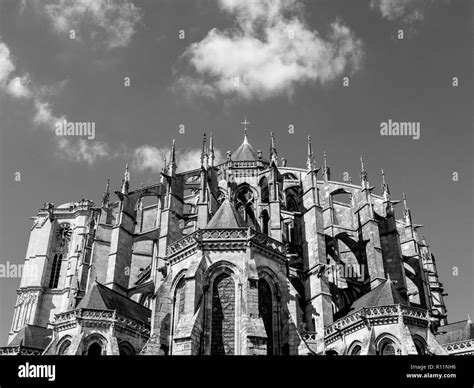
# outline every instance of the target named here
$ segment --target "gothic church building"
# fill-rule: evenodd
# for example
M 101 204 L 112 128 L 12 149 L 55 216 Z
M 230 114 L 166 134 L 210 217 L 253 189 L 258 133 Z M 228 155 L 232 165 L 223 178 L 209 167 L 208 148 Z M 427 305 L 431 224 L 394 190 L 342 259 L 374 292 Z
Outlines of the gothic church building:
M 382 172 L 381 194 L 375 194 L 361 159 L 360 183 L 332 181 L 325 155 L 322 168 L 316 167 L 311 141 L 308 137 L 306 169 L 289 167 L 285 159 L 278 156 L 273 133 L 268 157 L 255 150 L 245 134 L 243 143 L 220 164 L 215 163 L 213 137 L 203 140 L 200 169 L 178 173 L 174 146 L 160 176 L 153 185 L 132 188 L 127 167 L 119 190 L 111 194 L 108 182 L 99 207 L 88 199 L 56 206 L 47 202 L 34 218 L 7 348 L 0 349 L 1 354 L 119 355 L 277 355 L 468 354 L 473 352 L 472 325 L 470 319 L 450 329 L 435 259 L 425 239 L 420 237 L 404 195 L 401 215 L 397 216 L 388 185 Z

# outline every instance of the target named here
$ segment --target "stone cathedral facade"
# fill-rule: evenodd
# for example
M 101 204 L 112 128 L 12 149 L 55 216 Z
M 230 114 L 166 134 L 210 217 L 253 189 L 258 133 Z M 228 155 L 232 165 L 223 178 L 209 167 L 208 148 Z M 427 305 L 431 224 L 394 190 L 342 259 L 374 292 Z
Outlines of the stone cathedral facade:
M 200 169 L 178 173 L 174 144 L 168 161 L 153 185 L 132 188 L 127 167 L 119 190 L 110 194 L 108 182 L 99 207 L 88 199 L 56 206 L 47 202 L 34 218 L 7 348 L 0 349 L 3 354 L 120 355 L 266 355 L 425 354 L 472 353 L 472 324 L 470 319 L 450 328 L 435 259 L 425 239 L 420 238 L 405 197 L 399 215 L 382 172 L 381 195 L 376 194 L 361 159 L 360 183 L 332 181 L 326 158 L 321 169 L 316 166 L 310 137 L 307 145 L 306 168 L 289 167 L 285 159 L 278 156 L 273 133 L 268 158 L 252 147 L 245 133 L 244 142 L 220 164 L 215 163 L 213 139 L 204 136 Z

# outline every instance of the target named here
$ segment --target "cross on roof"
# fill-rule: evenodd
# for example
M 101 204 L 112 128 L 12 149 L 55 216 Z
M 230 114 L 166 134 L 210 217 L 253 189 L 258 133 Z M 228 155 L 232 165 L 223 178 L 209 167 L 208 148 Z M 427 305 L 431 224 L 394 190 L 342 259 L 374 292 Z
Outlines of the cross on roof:
M 244 122 L 240 123 L 244 126 L 244 130 L 246 134 L 247 129 L 247 125 L 251 123 L 249 121 L 248 123 L 246 116 L 245 117 Z

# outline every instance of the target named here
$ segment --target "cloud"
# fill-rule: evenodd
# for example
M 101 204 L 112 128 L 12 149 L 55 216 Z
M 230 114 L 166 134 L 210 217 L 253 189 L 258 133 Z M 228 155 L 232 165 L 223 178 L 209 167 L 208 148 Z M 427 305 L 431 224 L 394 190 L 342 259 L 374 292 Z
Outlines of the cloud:
M 35 85 L 30 75 L 26 73 L 18 75 L 17 67 L 13 61 L 9 47 L 4 42 L 0 41 L 0 90 L 12 97 L 16 99 L 22 99 L 33 104 L 34 112 L 33 123 L 37 126 L 52 130 L 56 121 L 64 119 L 64 117 L 57 117 L 53 114 L 51 104 L 43 98 L 49 94 L 52 94 L 55 88 L 56 90 L 60 86 L 51 87 L 47 87 Z M 62 86 L 62 83 L 57 84 Z
M 170 151 L 166 148 L 161 148 L 159 149 L 153 146 L 143 145 L 134 150 L 133 156 L 132 167 L 137 170 L 141 172 L 149 170 L 149 171 L 157 173 L 161 172 L 164 162 L 164 158 L 168 156 Z
M 33 122 L 36 126 L 44 128 L 53 132 L 56 122 L 64 120 L 65 116 L 58 117 L 53 114 L 51 104 L 47 102 L 41 100 L 34 96 L 34 104 L 35 114 L 33 118 Z
M 5 84 L 6 81 L 10 75 L 15 69 L 15 67 L 12 60 L 10 51 L 7 45 L 0 41 L 0 86 Z
M 39 3 L 43 11 L 52 23 L 54 29 L 61 34 L 67 33 L 71 30 L 75 30 L 79 39 L 86 37 L 92 41 L 97 42 L 109 49 L 124 47 L 128 46 L 132 38 L 136 31 L 136 26 L 142 19 L 140 9 L 128 0 L 56 0 L 54 1 L 42 1 Z
M 333 80 L 344 73 L 358 70 L 363 56 L 362 42 L 354 36 L 353 32 L 339 20 L 334 21 L 326 38 L 322 37 L 317 31 L 310 30 L 304 22 L 301 4 L 296 0 L 219 0 L 220 9 L 234 17 L 237 27 L 221 31 L 215 28 L 208 32 L 207 36 L 199 42 L 191 44 L 182 55 L 180 63 L 184 63 L 190 67 L 191 74 L 185 74 L 178 77 L 173 89 L 206 97 L 214 97 L 219 94 L 248 100 L 255 99 L 264 99 L 284 94 L 291 95 L 297 86 L 318 81 L 322 83 Z
M 86 163 L 90 165 L 94 164 L 95 161 L 100 158 L 105 158 L 109 156 L 109 147 L 106 143 L 98 141 L 93 141 L 82 139 L 77 139 L 73 140 L 64 138 L 59 138 L 57 144 L 60 157 L 75 162 Z
M 133 155 L 132 168 L 140 172 L 151 171 L 149 172 L 160 173 L 162 170 L 165 157 L 169 162 L 170 148 L 158 148 L 148 145 L 142 145 L 134 150 Z M 177 150 L 176 154 L 177 164 L 177 171 L 187 171 L 199 168 L 201 159 L 201 149 L 193 148 L 194 149 Z M 215 149 L 215 163 L 219 163 L 222 158 L 222 154 L 219 149 Z
M 427 3 L 432 0 L 371 0 L 370 6 L 379 10 L 383 18 L 391 21 L 398 20 L 408 24 L 416 22 L 420 22 L 424 20 L 424 14 Z
M 14 97 L 19 98 L 27 98 L 31 97 L 32 93 L 29 86 L 30 80 L 28 75 L 25 75 L 21 77 L 13 77 L 8 84 L 6 89 L 9 94 Z

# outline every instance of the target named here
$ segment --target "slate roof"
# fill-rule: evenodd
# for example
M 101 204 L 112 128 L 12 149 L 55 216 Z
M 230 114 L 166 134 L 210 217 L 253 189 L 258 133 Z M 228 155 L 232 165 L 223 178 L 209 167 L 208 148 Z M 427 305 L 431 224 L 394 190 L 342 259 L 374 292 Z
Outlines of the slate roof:
M 463 341 L 474 338 L 474 327 L 470 319 L 445 325 L 438 328 L 438 331 L 442 333 L 445 332 L 444 334 L 439 334 L 435 336 L 438 342 L 442 344 L 447 344 L 456 342 Z
M 206 227 L 208 229 L 231 228 L 235 228 L 248 227 L 238 212 L 230 202 L 227 198 L 222 204 L 209 222 Z
M 27 325 L 20 330 L 8 345 L 8 347 L 15 347 L 21 345 L 21 346 L 39 349 L 45 349 L 51 341 L 52 330 L 39 326 L 31 325 Z
M 78 308 L 83 308 L 101 310 L 115 310 L 122 315 L 142 322 L 149 325 L 149 319 L 151 316 L 151 310 L 147 308 L 119 293 L 101 284 L 96 281 L 91 288 L 85 295 L 77 307 Z
M 355 311 L 360 309 L 364 307 L 369 307 L 389 305 L 398 304 L 407 304 L 406 300 L 404 300 L 398 291 L 393 283 L 389 280 L 385 280 L 379 285 L 353 302 L 350 309 L 351 311 Z
M 340 311 L 335 315 L 335 319 L 339 319 L 365 307 L 372 307 L 399 304 L 407 305 L 407 301 L 402 297 L 390 279 L 384 281 L 376 287 L 353 302 L 349 308 Z
M 243 143 L 233 152 L 231 157 L 233 161 L 250 161 L 257 160 L 257 153 L 253 147 L 248 141 L 247 136 L 245 136 L 244 139 Z

